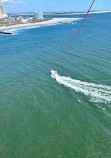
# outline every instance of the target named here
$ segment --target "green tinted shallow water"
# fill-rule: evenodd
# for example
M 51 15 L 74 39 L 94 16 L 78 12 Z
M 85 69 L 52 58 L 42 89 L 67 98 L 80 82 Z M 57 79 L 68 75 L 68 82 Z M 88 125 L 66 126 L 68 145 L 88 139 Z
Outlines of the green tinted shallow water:
M 111 89 L 111 47 L 110 43 L 111 35 L 110 31 L 111 25 L 110 19 L 111 15 L 110 13 L 106 14 L 95 14 L 96 19 L 89 19 L 87 20 L 78 37 L 75 44 L 71 50 L 65 63 L 59 72 L 60 76 L 67 76 L 71 78 L 67 83 L 67 78 L 63 78 L 57 81 L 50 76 L 50 69 L 56 69 L 56 65 L 60 63 L 61 59 L 64 55 L 69 45 L 81 22 L 81 20 L 73 22 L 73 25 L 67 24 L 62 24 L 29 29 L 10 30 L 16 33 L 12 36 L 7 36 L 1 35 L 0 38 L 0 93 L 0 158 L 79 158 L 111 158 Z M 89 84 L 93 82 L 93 86 Z

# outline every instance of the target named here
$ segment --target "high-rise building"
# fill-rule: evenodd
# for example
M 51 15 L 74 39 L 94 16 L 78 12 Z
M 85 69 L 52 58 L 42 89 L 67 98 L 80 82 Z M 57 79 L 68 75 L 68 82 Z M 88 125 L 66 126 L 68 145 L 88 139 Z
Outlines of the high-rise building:
M 41 12 L 35 12 L 34 16 L 36 20 L 37 19 L 43 19 L 44 17 L 43 18 L 43 13 Z
M 6 18 L 7 16 L 5 8 L 5 5 L 1 4 L 0 7 L 0 18 Z

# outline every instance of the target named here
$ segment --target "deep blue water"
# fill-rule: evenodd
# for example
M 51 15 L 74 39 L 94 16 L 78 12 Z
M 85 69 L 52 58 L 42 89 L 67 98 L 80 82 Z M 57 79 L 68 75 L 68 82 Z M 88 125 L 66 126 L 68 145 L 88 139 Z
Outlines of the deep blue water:
M 111 77 L 111 13 L 105 13 L 103 14 L 93 14 L 88 17 L 96 17 L 93 19 L 87 19 L 84 24 L 79 34 L 62 67 L 58 71 L 59 76 L 56 80 L 50 77 L 50 70 L 56 70 L 58 65 L 60 65 L 62 60 L 72 41 L 82 21 L 82 19 L 73 22 L 73 24 L 60 24 L 29 27 L 14 29 L 9 30 L 14 33 L 12 36 L 0 35 L 0 152 L 1 158 L 33 158 L 37 157 L 42 158 L 54 158 L 58 157 L 65 158 L 111 158 Z M 60 15 L 63 17 L 75 17 L 75 15 Z M 76 15 L 76 17 L 84 17 L 84 15 Z

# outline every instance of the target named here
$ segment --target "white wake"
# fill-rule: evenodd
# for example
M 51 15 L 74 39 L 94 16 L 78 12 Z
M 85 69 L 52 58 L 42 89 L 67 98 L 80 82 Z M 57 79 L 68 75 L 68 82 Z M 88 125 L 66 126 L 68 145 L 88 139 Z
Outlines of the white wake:
M 91 83 L 83 82 L 79 80 L 73 79 L 72 79 L 69 77 L 68 77 L 57 75 L 57 77 L 55 78 L 58 83 L 61 84 L 62 84 L 67 87 L 71 88 L 77 92 L 81 92 L 81 93 L 85 94 L 85 95 L 90 97 L 90 101 L 94 102 L 98 102 L 111 103 L 111 86 L 104 86 L 99 84 Z

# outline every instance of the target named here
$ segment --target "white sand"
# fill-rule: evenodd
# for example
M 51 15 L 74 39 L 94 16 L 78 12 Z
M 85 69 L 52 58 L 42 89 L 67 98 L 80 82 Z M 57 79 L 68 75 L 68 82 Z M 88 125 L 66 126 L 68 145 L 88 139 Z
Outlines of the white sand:
M 0 30 L 8 29 L 13 28 L 24 27 L 37 25 L 52 24 L 58 23 L 61 22 L 68 22 L 80 19 L 82 18 L 52 18 L 54 19 L 49 19 L 51 20 L 41 22 L 33 23 L 20 24 L 8 26 L 4 26 L 0 27 Z M 88 14 L 101 13 L 106 13 L 111 12 L 111 11 L 94 11 L 96 12 L 91 12 Z M 85 13 L 71 13 L 74 14 L 87 14 Z M 68 15 L 67 13 L 66 15 Z M 69 15 L 71 15 L 70 13 Z
M 111 12 L 111 11 L 93 11 L 95 12 L 91 12 L 88 14 L 99 13 L 107 13 Z
M 51 20 L 41 22 L 33 23 L 20 24 L 8 26 L 4 26 L 0 27 L 0 30 L 8 29 L 13 28 L 24 27 L 31 26 L 40 25 L 49 24 L 53 24 L 61 22 L 68 22 L 80 19 L 82 18 L 52 18 L 54 19 L 49 19 Z M 111 11 L 94 11 L 96 12 L 91 12 L 88 14 L 101 13 L 106 13 L 111 12 Z M 71 13 L 74 14 L 87 14 L 85 13 Z M 68 15 L 67 13 L 66 15 Z M 71 15 L 70 13 L 69 15 Z
M 34 23 L 20 24 L 16 25 L 6 26 L 0 27 L 0 30 L 8 29 L 13 28 L 24 27 L 31 26 L 40 25 L 49 24 L 53 24 L 61 22 L 68 22 L 80 19 L 82 18 L 54 18 L 52 19 L 51 19 L 47 21 L 45 21 Z
M 108 11 L 93 11 L 89 12 L 89 14 L 102 13 L 110 13 L 111 11 L 110 10 Z M 63 14 L 60 15 L 77 15 L 86 14 L 88 12 L 84 12 L 78 13 L 80 12 L 77 13 L 76 11 L 75 13 Z M 55 15 L 57 15 L 56 13 Z

